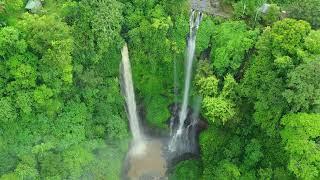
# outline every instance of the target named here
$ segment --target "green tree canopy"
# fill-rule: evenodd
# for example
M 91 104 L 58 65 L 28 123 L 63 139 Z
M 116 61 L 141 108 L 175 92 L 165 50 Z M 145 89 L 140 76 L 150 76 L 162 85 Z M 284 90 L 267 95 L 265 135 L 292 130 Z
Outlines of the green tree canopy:
M 302 179 L 315 179 L 319 178 L 320 172 L 320 152 L 319 148 L 320 126 L 320 114 L 313 114 L 299 113 L 297 114 L 291 114 L 284 117 L 281 121 L 281 123 L 285 128 L 281 131 L 281 135 L 286 146 L 286 150 L 289 154 L 290 158 L 288 166 L 289 170 L 293 172 L 296 176 Z

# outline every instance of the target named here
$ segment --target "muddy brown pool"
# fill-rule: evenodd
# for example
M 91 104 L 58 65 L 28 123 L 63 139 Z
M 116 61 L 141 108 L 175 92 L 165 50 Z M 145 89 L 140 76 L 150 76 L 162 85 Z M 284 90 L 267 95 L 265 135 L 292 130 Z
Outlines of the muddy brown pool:
M 161 141 L 159 140 L 150 140 L 145 142 L 146 148 L 145 148 L 143 153 L 137 154 L 133 154 L 129 153 L 128 158 L 129 164 L 129 168 L 127 176 L 130 180 L 144 180 L 149 179 L 147 180 L 168 179 L 165 175 L 166 171 L 166 165 L 167 167 L 166 161 L 164 157 L 162 149 L 163 149 L 163 145 Z

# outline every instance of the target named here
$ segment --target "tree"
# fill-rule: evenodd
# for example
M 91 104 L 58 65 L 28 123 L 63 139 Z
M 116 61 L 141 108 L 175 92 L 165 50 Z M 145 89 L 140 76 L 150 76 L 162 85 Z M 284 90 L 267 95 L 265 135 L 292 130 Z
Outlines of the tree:
M 199 54 L 204 51 L 208 48 L 212 48 L 212 44 L 214 32 L 218 29 L 215 24 L 211 17 L 204 17 L 204 18 L 201 22 L 201 24 L 197 32 L 196 45 L 196 53 Z
M 18 0 L 14 1 L 10 0 L 4 0 L 5 9 L 8 13 L 12 13 L 19 10 L 23 7 L 24 3 L 22 0 Z
M 16 28 L 12 27 L 5 27 L 0 30 L 0 59 L 3 60 L 8 60 L 8 58 L 14 55 L 24 53 L 26 50 L 27 45 L 25 41 L 21 38 L 21 34 Z
M 320 26 L 320 14 L 319 10 L 320 2 L 319 0 L 298 0 L 300 1 L 294 0 L 296 1 L 291 2 L 287 9 L 289 17 L 297 19 L 299 19 L 307 21 L 315 28 L 319 28 Z
M 93 159 L 94 158 L 92 153 L 83 147 L 78 145 L 74 145 L 69 149 L 63 152 L 63 156 L 62 154 L 63 159 L 62 161 L 68 173 L 66 176 L 67 177 L 73 179 L 79 179 L 82 175 L 82 174 L 85 169 L 85 168 Z
M 252 24 L 255 23 L 257 14 L 258 8 L 262 6 L 265 1 L 263 0 L 235 0 L 237 1 L 233 4 L 234 10 L 234 16 L 239 19 L 244 19 L 248 21 L 248 22 Z M 226 1 L 230 1 L 232 0 L 228 0 Z
M 0 22 L 1 26 L 5 26 L 7 24 L 13 24 L 18 16 L 19 16 L 22 9 L 24 5 L 24 1 L 22 0 L 2 0 L 0 3 L 1 3 L 0 8 Z
M 285 128 L 281 131 L 281 135 L 283 139 L 283 142 L 286 146 L 286 150 L 290 157 L 288 167 L 288 169 L 294 173 L 298 178 L 305 179 L 318 179 L 320 175 L 320 152 L 319 147 L 320 125 L 320 114 L 313 114 L 300 113 L 296 114 L 289 114 L 282 118 L 281 123 Z
M 204 109 L 206 118 L 210 119 L 211 122 L 218 122 L 223 124 L 230 120 L 234 117 L 236 113 L 234 109 L 235 107 L 235 105 L 231 102 L 221 97 L 216 98 L 214 97 L 206 97 L 203 99 L 203 103 L 202 108 Z
M 246 145 L 245 150 L 244 167 L 247 168 L 254 168 L 259 161 L 263 158 L 263 154 L 261 145 L 259 141 L 255 139 L 252 139 L 249 144 Z
M 39 80 L 44 83 L 49 87 L 55 90 L 57 94 L 64 90 L 68 88 L 72 82 L 72 60 L 71 53 L 73 49 L 73 40 L 71 36 L 69 27 L 59 19 L 53 16 L 47 16 L 27 15 L 24 16 L 24 20 L 19 22 L 19 29 L 24 33 L 26 41 L 33 53 L 37 55 L 40 60 L 38 68 L 39 74 Z
M 280 7 L 279 7 L 275 4 L 270 4 L 270 5 L 266 13 L 261 14 L 263 22 L 268 25 L 270 25 L 279 20 L 281 15 Z
M 231 162 L 228 161 L 228 160 L 224 160 L 220 162 L 219 162 L 218 166 L 216 170 L 216 174 L 213 177 L 217 179 L 227 180 L 230 179 L 238 179 L 240 176 L 240 172 L 237 166 Z M 203 178 L 206 179 L 211 179 L 211 177 Z
M 295 68 L 293 71 L 288 74 L 288 81 L 287 88 L 283 94 L 283 95 L 291 106 L 291 112 L 315 112 L 320 113 L 320 58 L 312 61 L 304 63 Z
M 255 120 L 262 128 L 266 130 L 269 135 L 276 135 L 276 129 L 282 116 L 287 110 L 287 103 L 282 94 L 285 90 L 285 88 L 287 73 L 291 71 L 293 67 L 297 66 L 303 61 L 299 54 L 302 54 L 304 47 L 303 40 L 307 37 L 311 30 L 311 28 L 309 24 L 303 21 L 299 21 L 291 19 L 286 19 L 276 22 L 271 28 L 267 27 L 258 41 L 256 45 L 258 55 L 252 61 L 250 66 L 246 72 L 243 80 L 242 81 L 242 86 L 241 91 L 253 100 L 255 111 L 254 116 Z
M 2 97 L 1 96 L 0 101 L 2 105 L 0 109 L 0 118 L 3 124 L 4 123 L 9 123 L 15 121 L 17 119 L 17 115 L 16 110 L 10 97 Z
M 319 42 L 320 38 L 320 31 L 318 30 L 319 31 L 314 31 L 312 30 L 308 36 L 308 37 L 305 38 L 305 42 L 304 42 L 306 50 L 308 50 L 312 55 L 316 55 L 316 56 L 320 54 L 320 47 L 319 43 L 316 42 Z M 312 56 L 307 59 L 312 58 L 316 58 Z
M 220 24 L 213 33 L 212 41 L 213 47 L 211 54 L 214 70 L 218 76 L 224 76 L 228 73 L 235 75 L 239 70 L 240 66 L 245 60 L 245 56 L 248 52 L 254 45 L 255 40 L 257 36 L 257 31 L 248 30 L 248 28 L 244 22 L 238 21 L 231 21 Z
M 224 85 L 221 90 L 219 86 L 220 82 L 214 75 L 210 75 L 210 70 L 208 70 L 208 63 L 203 63 L 205 64 L 200 64 L 197 70 L 197 74 L 195 80 L 195 82 L 197 93 L 203 97 L 202 106 L 204 115 L 211 123 L 224 124 L 230 120 L 234 118 L 237 112 L 235 103 L 234 102 L 235 95 L 233 94 L 234 90 L 237 86 L 237 84 L 232 76 L 229 74 L 225 77 L 224 81 Z
M 104 60 L 103 56 L 111 49 L 115 47 L 119 50 L 123 41 L 121 37 L 120 38 L 121 25 L 123 21 L 122 10 L 122 4 L 117 1 L 111 0 L 84 0 L 79 3 L 79 10 L 76 12 L 78 13 L 75 22 L 73 36 L 74 34 L 76 52 L 74 50 L 75 61 L 84 65 L 89 65 Z
M 201 162 L 197 160 L 187 160 L 179 163 L 179 164 L 175 166 L 173 171 L 170 175 L 169 178 L 173 180 L 184 179 L 196 180 L 200 178 L 201 176 Z

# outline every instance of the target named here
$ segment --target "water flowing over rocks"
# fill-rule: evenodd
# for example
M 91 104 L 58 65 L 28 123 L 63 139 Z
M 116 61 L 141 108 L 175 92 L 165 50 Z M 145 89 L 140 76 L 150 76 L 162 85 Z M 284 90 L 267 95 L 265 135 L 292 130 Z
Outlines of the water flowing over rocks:
M 198 112 L 189 107 L 187 109 L 187 114 L 185 122 L 184 120 L 183 128 L 184 130 L 182 131 L 178 141 L 177 142 L 175 151 L 168 151 L 168 159 L 170 163 L 170 164 L 174 164 L 179 160 L 183 160 L 188 159 L 188 157 L 196 156 L 200 153 L 199 142 L 198 144 L 199 138 L 199 136 L 200 132 L 207 128 L 208 125 L 206 121 L 202 120 L 204 119 L 200 117 L 199 116 Z M 169 108 L 171 113 L 171 117 L 169 120 L 170 128 L 174 131 L 176 131 L 179 127 L 179 113 L 181 110 L 181 106 L 178 104 L 172 104 Z

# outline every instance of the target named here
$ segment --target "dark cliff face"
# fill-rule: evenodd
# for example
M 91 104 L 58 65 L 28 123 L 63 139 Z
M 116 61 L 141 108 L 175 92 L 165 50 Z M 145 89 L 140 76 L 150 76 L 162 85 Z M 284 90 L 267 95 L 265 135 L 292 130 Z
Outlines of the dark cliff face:
M 187 128 L 193 122 L 197 122 L 193 125 L 196 127 L 197 131 L 197 132 L 201 132 L 202 130 L 206 129 L 208 125 L 206 121 L 201 116 L 197 115 L 195 115 L 195 113 L 189 106 L 186 120 L 184 124 L 184 127 Z M 169 110 L 171 113 L 171 117 L 168 121 L 168 124 L 170 124 L 170 121 L 173 121 L 173 128 L 176 129 L 179 123 L 179 115 L 181 107 L 181 105 L 179 104 L 172 104 L 169 106 Z
M 184 123 L 184 129 L 176 145 L 176 150 L 173 152 L 167 152 L 168 162 L 168 166 L 171 167 L 181 161 L 194 158 L 198 158 L 200 153 L 199 140 L 199 136 L 201 132 L 206 129 L 208 125 L 206 121 L 195 112 L 192 108 L 188 107 L 188 112 L 187 117 Z M 179 116 L 181 105 L 179 104 L 173 104 L 168 107 L 171 113 L 171 117 L 168 121 L 168 126 L 169 124 L 173 135 L 177 130 L 179 126 Z

